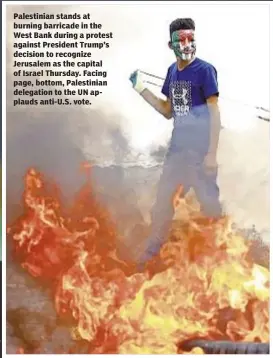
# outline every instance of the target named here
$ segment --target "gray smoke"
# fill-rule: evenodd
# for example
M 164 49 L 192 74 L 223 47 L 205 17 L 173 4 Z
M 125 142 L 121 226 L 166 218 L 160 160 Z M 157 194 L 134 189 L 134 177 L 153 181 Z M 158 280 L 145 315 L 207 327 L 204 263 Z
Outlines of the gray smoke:
M 74 108 L 62 111 L 58 108 L 48 108 L 44 110 L 27 108 L 23 109 L 11 108 L 9 106 L 7 116 L 7 192 L 8 214 L 14 213 L 14 208 L 22 196 L 24 174 L 29 167 L 35 167 L 56 181 L 61 187 L 66 198 L 70 199 L 80 188 L 85 178 L 80 171 L 80 164 L 87 159 L 94 163 L 94 179 L 96 186 L 102 188 L 107 206 L 118 200 L 119 195 L 125 195 L 123 200 L 124 206 L 126 201 L 125 192 L 134 187 L 134 180 L 132 176 L 129 182 L 125 183 L 124 178 L 124 171 L 117 165 L 105 166 L 105 162 L 120 163 L 130 151 L 130 147 L 120 128 L 109 118 L 104 117 L 103 113 L 90 110 L 86 112 L 79 108 Z M 85 147 L 85 141 L 88 141 L 88 152 Z
M 127 12 L 128 6 L 116 12 L 113 20 L 113 7 L 37 6 L 11 6 L 8 12 L 7 31 L 8 36 L 7 55 L 7 68 L 8 100 L 12 98 L 10 94 L 12 90 L 12 12 L 62 12 L 69 13 L 90 11 L 95 21 L 102 22 L 107 31 L 112 31 L 116 34 L 115 45 L 103 57 L 110 69 L 109 73 L 116 75 L 109 89 L 115 90 L 115 81 L 120 81 L 116 92 L 122 92 L 118 104 L 111 106 L 103 104 L 100 109 L 69 108 L 69 111 L 58 107 L 36 108 L 17 108 L 8 103 L 7 123 L 8 177 L 8 197 L 18 198 L 19 185 L 22 181 L 24 170 L 31 165 L 38 166 L 60 183 L 68 194 L 76 191 L 82 179 L 78 171 L 79 162 L 83 159 L 89 159 L 99 166 L 108 166 L 108 168 L 99 168 L 96 173 L 97 182 L 105 187 L 107 202 L 121 194 L 124 202 L 127 197 L 139 204 L 140 200 L 136 188 L 142 180 L 147 189 L 141 191 L 146 194 L 146 208 L 150 207 L 154 196 L 154 188 L 158 175 L 150 175 L 136 167 L 132 170 L 133 176 L 118 166 L 133 156 L 130 146 L 130 138 L 126 133 L 124 123 L 129 127 L 133 118 L 123 118 L 120 113 L 123 105 L 129 107 L 128 117 L 136 112 L 135 123 L 139 122 L 139 137 L 149 122 L 149 117 L 155 113 L 146 105 L 141 108 L 142 100 L 135 95 L 132 99 L 136 102 L 130 104 L 132 92 L 126 91 L 126 101 L 122 96 L 123 85 L 129 79 L 122 76 L 128 73 L 135 55 L 130 56 L 130 44 L 134 43 L 131 33 L 137 33 L 140 42 L 142 40 L 140 35 L 144 29 L 132 18 L 133 11 Z M 253 128 L 237 133 L 232 130 L 224 130 L 220 138 L 219 155 L 219 180 L 221 195 L 229 213 L 233 215 L 241 226 L 249 227 L 252 223 L 256 224 L 259 230 L 269 232 L 269 136 L 268 123 L 258 120 L 252 121 L 249 114 L 236 109 L 227 111 L 222 119 L 234 123 L 253 123 Z M 151 157 L 156 161 L 161 163 L 166 149 L 156 137 Z M 112 96 L 115 104 L 116 93 L 107 94 L 106 100 Z M 149 14 L 141 16 L 142 24 Z M 161 74 L 155 67 L 150 71 Z M 125 32 L 123 28 L 130 28 L 130 32 Z M 119 62 L 121 54 L 126 58 Z M 164 26 L 168 24 L 163 22 L 160 26 Z M 231 105 L 227 103 L 228 110 Z M 122 53 L 126 47 L 126 53 Z
M 103 192 L 106 204 L 111 206 L 114 197 L 129 190 L 126 186 L 123 179 L 124 175 L 118 166 L 130 155 L 131 150 L 121 124 L 122 118 L 118 111 L 113 108 L 111 114 L 105 114 L 102 109 L 97 109 L 78 107 L 49 107 L 13 106 L 13 71 L 12 44 L 13 40 L 12 19 L 14 12 L 49 12 L 49 6 L 18 6 L 9 8 L 7 15 L 7 44 L 7 171 L 7 190 L 8 218 L 16 216 L 19 201 L 22 196 L 24 174 L 29 167 L 35 167 L 40 170 L 60 184 L 66 198 L 70 199 L 83 183 L 84 178 L 79 169 L 82 161 L 89 160 L 96 166 L 94 172 L 94 179 Z M 69 12 L 69 8 L 56 6 L 50 8 L 50 12 Z M 128 187 L 134 187 L 133 178 Z M 109 169 L 109 164 L 117 164 Z

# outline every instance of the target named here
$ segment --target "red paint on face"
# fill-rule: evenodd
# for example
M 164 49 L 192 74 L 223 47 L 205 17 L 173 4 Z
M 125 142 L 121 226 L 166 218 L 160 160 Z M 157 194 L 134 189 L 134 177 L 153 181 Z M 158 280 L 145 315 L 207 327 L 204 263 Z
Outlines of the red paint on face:
M 180 41 L 183 45 L 187 42 L 191 42 L 194 41 L 194 31 L 192 30 L 181 30 L 177 31 L 177 32 L 179 40 L 179 43 Z

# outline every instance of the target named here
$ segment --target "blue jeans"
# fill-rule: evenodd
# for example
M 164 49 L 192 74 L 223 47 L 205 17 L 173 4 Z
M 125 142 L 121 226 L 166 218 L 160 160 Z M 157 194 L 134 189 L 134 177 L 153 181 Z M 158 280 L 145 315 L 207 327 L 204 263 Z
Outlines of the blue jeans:
M 205 169 L 203 163 L 205 155 L 193 151 L 185 150 L 176 152 L 169 151 L 166 157 L 163 167 L 163 171 L 159 182 L 156 200 L 152 210 L 151 217 L 152 221 L 151 226 L 151 234 L 147 241 L 147 247 L 145 252 L 140 259 L 139 264 L 144 263 L 159 252 L 160 248 L 167 236 L 174 213 L 172 200 L 173 196 L 179 185 L 183 185 L 183 194 L 185 195 L 192 186 L 200 203 L 202 213 L 207 216 L 216 218 L 222 216 L 222 210 L 219 198 L 219 189 L 217 183 L 217 170 L 212 173 L 208 173 Z

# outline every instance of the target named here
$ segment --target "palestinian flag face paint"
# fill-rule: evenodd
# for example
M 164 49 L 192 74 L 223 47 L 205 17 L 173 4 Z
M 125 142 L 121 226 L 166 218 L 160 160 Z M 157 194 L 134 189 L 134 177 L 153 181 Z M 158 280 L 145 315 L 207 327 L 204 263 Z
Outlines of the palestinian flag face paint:
M 173 50 L 175 54 L 175 55 L 183 60 L 191 60 L 193 57 L 196 51 L 196 47 L 194 31 L 192 30 L 179 30 L 172 33 L 171 41 L 170 46 Z

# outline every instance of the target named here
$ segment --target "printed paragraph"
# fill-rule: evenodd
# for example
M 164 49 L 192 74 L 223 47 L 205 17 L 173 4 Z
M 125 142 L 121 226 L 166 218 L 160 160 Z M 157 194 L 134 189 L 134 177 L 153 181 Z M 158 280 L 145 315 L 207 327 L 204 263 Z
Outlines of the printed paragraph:
M 108 74 L 102 59 L 102 53 L 110 48 L 114 33 L 105 30 L 102 24 L 95 21 L 90 13 L 80 14 L 76 13 L 72 14 L 26 13 L 13 13 L 13 106 L 76 106 L 80 105 L 91 106 L 96 97 L 100 96 L 108 85 Z

